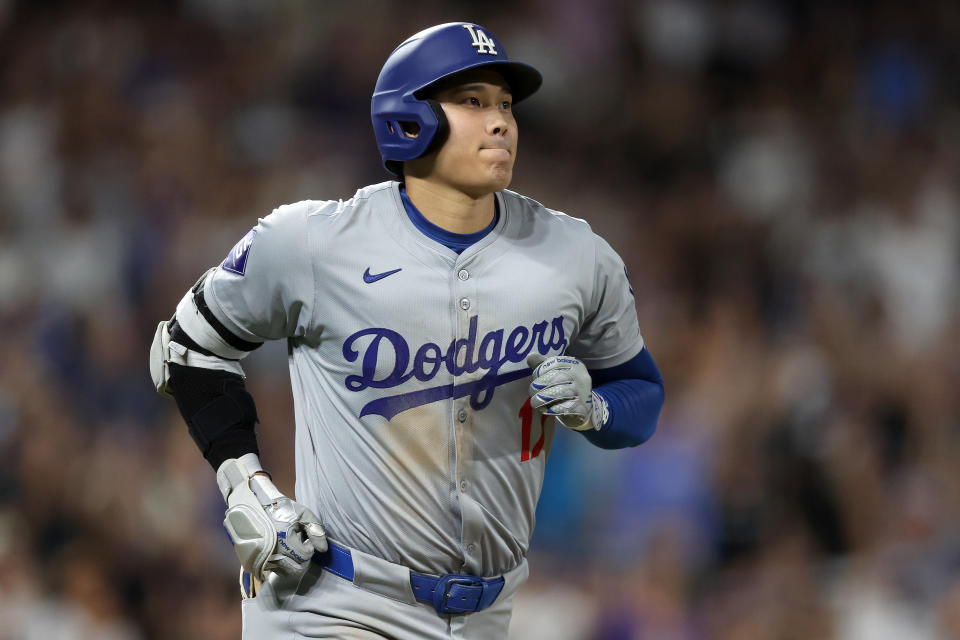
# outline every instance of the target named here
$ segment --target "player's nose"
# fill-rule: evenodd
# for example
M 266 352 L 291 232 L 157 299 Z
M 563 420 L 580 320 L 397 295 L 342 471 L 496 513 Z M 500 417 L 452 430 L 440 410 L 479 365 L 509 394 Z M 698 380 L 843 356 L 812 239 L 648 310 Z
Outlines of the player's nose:
M 501 136 L 505 136 L 509 130 L 510 125 L 507 119 L 501 111 L 497 110 L 491 113 L 486 122 L 487 132 L 493 135 Z

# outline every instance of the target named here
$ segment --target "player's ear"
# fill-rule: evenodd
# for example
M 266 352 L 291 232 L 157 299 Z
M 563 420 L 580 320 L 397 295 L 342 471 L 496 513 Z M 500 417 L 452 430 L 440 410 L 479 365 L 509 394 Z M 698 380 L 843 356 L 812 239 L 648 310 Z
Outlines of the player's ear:
M 415 139 L 419 136 L 421 128 L 418 123 L 411 121 L 400 121 L 399 124 L 404 135 L 409 138 Z M 396 132 L 395 131 L 393 124 L 388 122 L 387 125 L 391 134 Z

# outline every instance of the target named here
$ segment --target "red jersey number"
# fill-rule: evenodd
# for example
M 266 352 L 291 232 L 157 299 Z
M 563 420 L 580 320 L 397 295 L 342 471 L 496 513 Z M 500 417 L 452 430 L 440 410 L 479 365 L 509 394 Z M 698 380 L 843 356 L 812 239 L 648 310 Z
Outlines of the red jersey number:
M 519 412 L 522 427 L 521 432 L 521 462 L 535 458 L 541 454 L 545 438 L 545 423 L 548 416 L 540 415 L 539 439 L 531 446 L 533 418 L 533 411 L 529 397 L 528 397 Z

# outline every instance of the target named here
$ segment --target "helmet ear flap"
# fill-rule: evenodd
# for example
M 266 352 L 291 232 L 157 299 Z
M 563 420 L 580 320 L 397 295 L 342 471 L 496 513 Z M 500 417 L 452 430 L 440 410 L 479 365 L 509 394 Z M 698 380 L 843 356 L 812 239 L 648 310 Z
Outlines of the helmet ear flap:
M 421 102 L 428 104 L 436 120 L 436 130 L 422 153 L 414 156 L 418 158 L 434 152 L 442 146 L 448 137 L 449 133 L 449 124 L 444 111 L 438 101 L 430 99 L 426 99 Z M 403 161 L 388 160 L 383 163 L 388 171 L 401 178 L 403 177 Z M 397 122 L 395 126 L 392 122 L 387 121 L 391 135 L 403 136 L 404 127 L 402 122 Z M 425 122 L 423 128 L 419 127 L 421 135 L 424 127 L 429 127 L 431 123 Z M 416 121 L 409 124 L 417 125 Z

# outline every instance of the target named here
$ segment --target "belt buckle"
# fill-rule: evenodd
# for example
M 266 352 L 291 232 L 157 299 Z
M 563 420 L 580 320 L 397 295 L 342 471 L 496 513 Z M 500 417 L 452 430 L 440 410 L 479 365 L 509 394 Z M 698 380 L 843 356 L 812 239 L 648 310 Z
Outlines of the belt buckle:
M 433 606 L 439 615 L 451 615 L 472 612 L 476 610 L 483 592 L 484 582 L 475 576 L 463 574 L 445 574 L 438 579 L 433 595 Z M 480 587 L 480 593 L 469 608 L 459 608 L 448 603 L 448 598 L 452 595 L 448 591 L 449 585 L 460 585 L 470 587 Z

